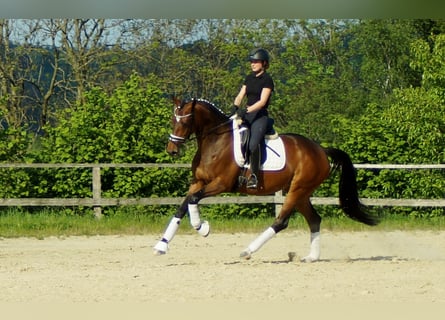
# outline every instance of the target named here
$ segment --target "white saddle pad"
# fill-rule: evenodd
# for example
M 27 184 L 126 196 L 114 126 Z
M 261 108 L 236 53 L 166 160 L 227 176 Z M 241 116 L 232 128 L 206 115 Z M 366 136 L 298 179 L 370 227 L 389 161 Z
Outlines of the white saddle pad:
M 260 169 L 266 171 L 275 171 L 283 169 L 285 165 L 286 160 L 286 156 L 283 142 L 280 136 L 279 138 L 273 139 L 265 139 L 267 156 L 265 162 Z M 235 118 L 233 121 L 233 136 L 234 154 L 235 160 L 238 166 L 248 168 L 250 164 L 245 164 L 246 161 L 242 153 L 241 144 L 241 132 L 247 129 L 239 125 Z

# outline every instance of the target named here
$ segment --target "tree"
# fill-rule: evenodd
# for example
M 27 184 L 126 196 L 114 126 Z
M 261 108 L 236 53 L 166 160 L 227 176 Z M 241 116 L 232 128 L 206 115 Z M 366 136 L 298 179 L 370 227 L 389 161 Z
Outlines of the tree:
M 419 78 L 417 73 L 413 69 L 409 68 L 410 50 L 410 43 L 419 37 L 419 33 L 412 21 L 408 20 L 387 19 L 383 20 L 377 19 L 371 20 L 361 20 L 360 23 L 354 25 L 351 35 L 351 39 L 348 44 L 351 49 L 351 61 L 359 75 L 357 84 L 365 88 L 373 101 L 380 101 L 390 95 L 395 88 L 403 88 L 417 83 Z
M 334 140 L 331 125 L 331 119 L 339 114 L 349 117 L 358 117 L 363 111 L 363 93 L 354 83 L 354 71 L 349 61 L 349 54 L 347 46 L 348 34 L 352 22 L 315 20 L 317 21 L 297 21 L 292 28 L 296 31 L 284 42 L 280 56 L 276 60 L 277 66 L 273 66 L 277 76 L 278 83 L 272 111 L 277 120 L 281 130 L 303 134 L 319 141 L 328 143 Z
M 32 116 L 32 103 L 39 99 L 39 93 L 35 89 L 35 84 L 32 78 L 32 73 L 36 66 L 33 60 L 34 55 L 33 52 L 38 49 L 33 48 L 25 44 L 17 45 L 13 44 L 14 33 L 16 26 L 16 22 L 2 18 L 0 21 L 0 95 L 2 98 L 0 104 L 2 111 L 2 127 L 11 127 L 17 129 L 27 125 L 34 120 Z M 31 30 L 25 35 L 32 38 L 38 25 L 33 24 L 30 28 Z
M 108 73 L 112 72 L 112 67 L 123 62 L 116 59 L 116 52 L 110 49 L 119 49 L 123 38 L 126 34 L 124 30 L 117 34 L 113 31 L 125 22 L 121 20 L 89 19 L 51 19 L 49 23 L 55 26 L 63 53 L 69 67 L 65 78 L 65 90 L 70 91 L 77 102 L 83 103 L 84 95 L 85 90 L 104 84 L 103 77 L 112 82 L 112 77 L 105 77 Z M 125 57 L 122 54 L 120 58 Z
M 445 64 L 443 58 L 445 54 L 445 36 L 441 34 L 430 38 L 431 47 L 428 42 L 420 38 L 412 43 L 411 66 L 422 74 L 421 87 L 411 87 L 393 90 L 392 102 L 389 107 L 384 109 L 376 104 L 371 104 L 359 121 L 353 121 L 346 119 L 338 119 L 334 126 L 339 134 L 344 136 L 341 147 L 353 154 L 354 162 L 383 163 L 445 163 L 445 120 L 443 116 L 445 112 Z M 406 172 L 384 170 L 376 172 L 368 172 L 360 177 L 360 182 L 366 189 L 366 194 L 370 196 L 405 198 L 443 198 L 445 186 L 445 174 L 440 171 L 416 171 Z M 443 209 L 413 210 L 411 214 L 438 215 L 445 213 Z
M 431 36 L 431 44 L 421 38 L 412 43 L 412 57 L 411 66 L 420 72 L 422 76 L 421 86 L 416 88 L 406 88 L 395 91 L 395 102 L 388 111 L 388 115 L 389 123 L 394 127 L 397 132 L 403 132 L 405 140 L 411 145 L 409 150 L 411 161 L 418 162 L 426 162 L 441 163 L 445 162 L 445 119 L 443 115 L 445 114 L 445 62 L 443 58 L 445 55 L 445 34 L 440 34 L 435 36 Z
M 171 161 L 164 150 L 170 128 L 165 124 L 170 123 L 171 110 L 161 91 L 156 86 L 157 78 L 144 79 L 134 73 L 130 79 L 116 89 L 109 95 L 102 88 L 94 88 L 85 93 L 85 103 L 71 109 L 67 109 L 65 115 L 61 117 L 57 126 L 48 128 L 48 136 L 40 153 L 40 162 L 86 163 L 123 163 L 166 162 Z M 176 186 L 178 181 L 170 179 L 171 171 L 167 170 L 131 169 L 112 169 L 104 171 L 102 184 L 104 195 L 123 196 L 143 196 L 166 193 L 175 194 L 182 190 Z M 80 169 L 78 170 L 58 170 L 55 179 L 52 183 L 52 192 L 59 196 L 91 196 L 91 171 Z M 178 180 L 187 179 L 189 172 L 174 175 Z

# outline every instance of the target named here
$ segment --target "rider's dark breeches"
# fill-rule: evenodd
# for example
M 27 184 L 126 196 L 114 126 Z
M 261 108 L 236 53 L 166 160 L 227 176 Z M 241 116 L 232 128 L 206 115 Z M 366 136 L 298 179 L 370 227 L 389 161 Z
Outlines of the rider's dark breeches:
M 249 147 L 249 151 L 250 153 L 254 152 L 257 147 L 258 149 L 260 144 L 263 140 L 267 129 L 268 118 L 267 116 L 263 116 L 258 118 L 250 125 L 250 134 Z

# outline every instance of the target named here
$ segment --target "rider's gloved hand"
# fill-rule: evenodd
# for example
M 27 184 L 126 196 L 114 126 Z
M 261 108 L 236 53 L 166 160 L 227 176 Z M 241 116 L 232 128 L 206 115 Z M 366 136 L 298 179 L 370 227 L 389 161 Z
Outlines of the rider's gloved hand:
M 237 110 L 236 113 L 239 118 L 244 119 L 247 112 L 247 108 L 241 108 Z
M 231 117 L 238 111 L 239 107 L 235 105 L 233 105 L 231 109 L 231 111 L 229 115 L 229 117 Z

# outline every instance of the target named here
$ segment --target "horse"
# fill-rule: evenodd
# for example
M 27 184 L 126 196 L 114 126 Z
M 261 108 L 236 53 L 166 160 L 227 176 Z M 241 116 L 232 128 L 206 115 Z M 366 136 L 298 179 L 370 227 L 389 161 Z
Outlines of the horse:
M 317 213 L 310 200 L 312 193 L 335 171 L 340 170 L 339 195 L 339 204 L 344 213 L 352 219 L 370 226 L 378 225 L 379 219 L 367 211 L 365 206 L 359 201 L 355 169 L 349 155 L 340 149 L 322 146 L 310 139 L 298 134 L 278 134 L 284 145 L 285 157 L 284 166 L 278 170 L 261 170 L 258 179 L 258 189 L 247 189 L 245 185 L 239 183 L 241 174 L 246 169 L 234 160 L 234 134 L 233 117 L 228 116 L 213 104 L 203 99 L 192 99 L 185 102 L 173 97 L 174 111 L 172 119 L 173 129 L 165 149 L 171 156 L 177 156 L 180 150 L 180 146 L 194 134 L 198 148 L 191 164 L 192 180 L 185 198 L 168 224 L 162 237 L 153 248 L 155 255 L 166 254 L 170 243 L 178 229 L 181 221 L 188 211 L 191 226 L 201 235 L 205 237 L 209 235 L 210 229 L 209 221 L 201 220 L 198 204 L 201 199 L 224 193 L 234 192 L 251 195 L 269 195 L 281 190 L 285 196 L 280 212 L 269 227 L 252 241 L 240 255 L 241 259 L 248 259 L 279 232 L 287 228 L 291 215 L 295 210 L 302 214 L 308 224 L 310 232 L 310 247 L 309 254 L 300 260 L 304 262 L 314 262 L 320 259 L 320 234 L 321 216 Z

